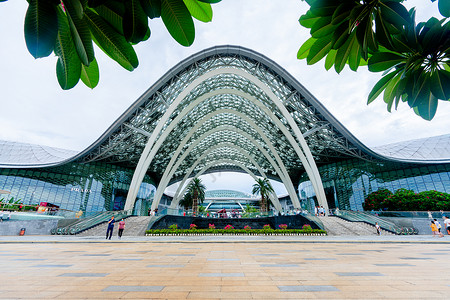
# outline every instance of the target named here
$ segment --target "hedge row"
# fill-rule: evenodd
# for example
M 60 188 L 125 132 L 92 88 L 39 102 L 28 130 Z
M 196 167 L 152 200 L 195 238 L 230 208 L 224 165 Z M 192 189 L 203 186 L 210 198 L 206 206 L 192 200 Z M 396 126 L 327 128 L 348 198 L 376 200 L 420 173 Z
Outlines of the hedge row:
M 249 230 L 243 229 L 174 229 L 157 229 L 153 230 L 147 230 L 146 233 L 148 235 L 327 235 L 326 231 L 322 230 L 314 229 L 310 230 L 296 229 L 253 229 Z
M 368 195 L 363 204 L 363 208 L 368 211 L 373 210 L 400 211 L 437 211 L 442 210 L 446 211 L 450 210 L 450 194 L 436 191 L 427 191 L 416 193 L 414 191 L 405 189 L 400 189 L 393 193 L 387 189 L 381 189 Z

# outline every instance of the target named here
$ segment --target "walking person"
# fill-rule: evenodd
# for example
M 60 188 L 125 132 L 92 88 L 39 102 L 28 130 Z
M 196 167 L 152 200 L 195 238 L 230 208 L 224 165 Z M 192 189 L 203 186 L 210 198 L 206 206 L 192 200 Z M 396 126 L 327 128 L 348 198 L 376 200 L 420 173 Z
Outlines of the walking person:
M 448 235 L 450 235 L 450 219 L 446 216 L 442 217 L 444 218 L 444 225 L 447 231 Z
M 443 237 L 443 234 L 438 231 L 438 227 L 437 226 L 434 222 L 435 221 L 431 220 L 431 224 L 430 226 L 433 233 L 433 237 L 436 236 Z
M 440 222 L 436 219 L 434 219 L 434 222 L 436 225 L 440 236 L 442 234 L 441 231 L 442 226 L 441 226 Z
M 377 221 L 375 224 L 375 225 L 377 233 L 377 235 L 381 235 L 381 229 Z
M 114 217 L 115 216 L 111 216 L 110 220 L 108 222 L 108 226 L 106 234 L 106 239 L 107 239 L 111 240 L 111 238 L 113 231 L 115 222 Z M 109 238 L 108 236 L 109 234 Z
M 125 222 L 122 218 L 121 221 L 119 223 L 118 231 L 118 235 L 119 239 L 121 239 L 125 226 Z

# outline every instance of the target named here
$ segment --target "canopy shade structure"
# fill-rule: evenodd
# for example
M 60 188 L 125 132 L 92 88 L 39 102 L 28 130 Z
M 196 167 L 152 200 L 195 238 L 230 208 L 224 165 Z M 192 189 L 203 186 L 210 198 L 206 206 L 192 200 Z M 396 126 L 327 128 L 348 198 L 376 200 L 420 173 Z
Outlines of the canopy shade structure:
M 247 72 L 258 79 L 268 87 L 284 106 L 298 127 L 307 143 L 315 162 L 319 164 L 355 157 L 371 160 L 382 157 L 363 145 L 355 138 L 299 83 L 281 67 L 266 57 L 251 50 L 235 46 L 217 46 L 203 51 L 188 58 L 173 68 L 139 98 L 96 142 L 76 157 L 81 162 L 105 161 L 133 168 L 136 167 L 149 138 L 160 122 L 161 118 L 183 90 L 197 78 L 211 71 L 226 68 Z M 266 93 L 249 79 L 230 72 L 224 72 L 208 78 L 200 83 L 182 99 L 163 126 L 163 129 L 195 100 L 203 96 L 205 99 L 192 108 L 186 116 L 182 118 L 170 134 L 165 139 L 164 144 L 155 155 L 147 171 L 155 180 L 159 181 L 179 143 L 206 114 L 227 108 L 231 111 L 216 114 L 206 121 L 198 128 L 186 147 L 204 133 L 219 126 L 228 126 L 241 129 L 264 144 L 260 136 L 250 124 L 230 110 L 249 116 L 265 134 L 277 151 L 285 166 L 289 176 L 294 182 L 305 170 L 304 166 L 283 132 L 269 117 L 264 110 L 270 111 L 286 128 L 293 137 L 298 138 L 286 119 Z M 194 149 L 176 171 L 171 179 L 170 183 L 180 180 L 189 166 L 201 156 L 202 152 L 221 141 L 235 141 L 249 153 L 257 153 L 256 145 L 246 142 L 240 133 L 225 130 L 213 133 Z M 269 162 L 262 156 L 257 156 L 257 160 L 269 177 L 279 180 L 279 176 Z M 227 171 L 243 171 L 232 165 L 222 165 L 211 168 L 206 172 Z M 234 156 L 257 174 L 259 172 L 244 157 Z M 204 165 L 222 155 L 217 152 L 204 160 Z M 255 99 L 265 107 L 259 107 L 249 98 Z M 198 171 L 203 166 L 199 164 Z M 157 134 L 162 135 L 163 131 Z
M 36 153 L 33 162 L 21 162 L 17 151 L 6 152 L 4 165 L 17 168 L 55 166 L 74 161 L 81 163 L 102 162 L 116 165 L 135 170 L 127 198 L 126 208 L 131 208 L 144 175 L 148 174 L 158 185 L 153 206 L 156 207 L 166 186 L 178 181 L 187 182 L 188 177 L 197 176 L 200 172 L 237 171 L 270 178 L 283 182 L 295 207 L 299 205 L 296 186 L 301 176 L 306 173 L 310 179 L 320 204 L 327 205 L 319 173 L 318 166 L 352 158 L 378 162 L 387 161 L 410 163 L 437 163 L 450 162 L 449 155 L 432 160 L 426 153 L 435 153 L 424 148 L 421 155 L 396 155 L 400 146 L 382 148 L 380 153 L 373 151 L 359 141 L 345 128 L 294 78 L 281 67 L 263 55 L 252 50 L 236 46 L 216 46 L 200 52 L 184 60 L 170 70 L 137 100 L 101 137 L 85 150 L 75 155 L 71 153 L 14 144 L 17 149 L 22 149 Z

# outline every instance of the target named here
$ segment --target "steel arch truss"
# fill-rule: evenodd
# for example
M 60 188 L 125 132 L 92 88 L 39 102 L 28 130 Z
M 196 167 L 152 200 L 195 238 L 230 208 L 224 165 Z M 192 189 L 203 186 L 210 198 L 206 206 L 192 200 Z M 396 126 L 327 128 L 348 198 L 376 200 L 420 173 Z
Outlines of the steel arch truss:
M 353 157 L 369 160 L 376 160 L 381 158 L 358 141 L 302 86 L 283 69 L 262 55 L 242 47 L 220 46 L 205 50 L 187 59 L 171 70 L 133 104 L 95 143 L 76 157 L 81 162 L 103 161 L 136 168 L 127 199 L 126 208 L 132 208 L 143 175 L 148 174 L 159 182 L 158 195 L 167 185 L 183 178 L 190 172 L 196 174 L 206 167 L 205 172 L 212 170 L 248 170 L 254 174 L 263 175 L 282 181 L 286 186 L 294 205 L 299 206 L 294 186 L 305 171 L 310 178 L 321 205 L 327 206 L 320 177 L 316 165 Z M 233 164 L 224 162 L 218 165 L 211 163 L 222 159 L 238 162 Z M 229 145 L 208 151 L 223 142 Z M 196 163 L 196 169 L 189 170 Z

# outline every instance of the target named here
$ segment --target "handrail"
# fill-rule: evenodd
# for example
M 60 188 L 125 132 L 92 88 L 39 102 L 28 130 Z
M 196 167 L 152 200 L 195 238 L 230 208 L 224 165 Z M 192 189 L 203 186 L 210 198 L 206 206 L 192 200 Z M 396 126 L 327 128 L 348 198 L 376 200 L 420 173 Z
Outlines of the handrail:
M 393 222 L 384 219 L 374 215 L 368 212 L 352 211 L 341 210 L 333 213 L 334 215 L 343 219 L 350 221 L 364 222 L 374 226 L 377 222 L 381 229 L 392 232 L 399 235 L 404 234 L 417 234 L 416 230 L 412 227 L 403 227 L 399 226 Z
M 312 215 L 303 215 L 304 217 L 312 222 L 313 222 L 318 225 L 320 229 L 325 230 L 326 230 L 326 229 L 323 223 L 320 219 L 319 217 Z
M 76 234 L 96 226 L 109 220 L 113 215 L 117 219 L 119 219 L 130 216 L 132 211 L 130 210 L 124 210 L 122 211 L 112 211 L 100 212 L 90 217 L 84 218 L 76 222 L 66 226 L 58 227 L 52 230 L 51 233 L 60 235 L 60 234 L 64 235 L 71 234 Z

